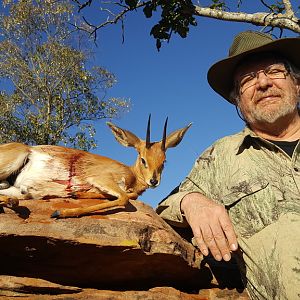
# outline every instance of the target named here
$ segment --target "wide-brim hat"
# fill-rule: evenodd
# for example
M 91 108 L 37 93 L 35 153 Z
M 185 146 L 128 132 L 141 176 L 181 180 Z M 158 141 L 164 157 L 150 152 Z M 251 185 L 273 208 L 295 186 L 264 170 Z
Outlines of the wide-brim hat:
M 230 94 L 233 88 L 233 80 L 235 69 L 246 57 L 265 52 L 270 52 L 278 54 L 284 57 L 297 67 L 300 68 L 300 38 L 291 38 L 273 39 L 271 35 L 265 33 L 254 31 L 244 31 L 235 36 L 234 40 L 229 50 L 229 54 L 227 58 L 217 62 L 208 70 L 207 78 L 210 85 L 214 90 L 232 104 L 235 104 L 230 98 Z

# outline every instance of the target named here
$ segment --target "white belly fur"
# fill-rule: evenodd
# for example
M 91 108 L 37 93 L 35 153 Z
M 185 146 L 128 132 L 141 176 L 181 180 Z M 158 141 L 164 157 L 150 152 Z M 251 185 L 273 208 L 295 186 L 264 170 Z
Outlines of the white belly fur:
M 29 156 L 29 160 L 28 162 L 16 179 L 14 186 L 24 192 L 28 192 L 32 198 L 41 198 L 44 196 L 54 195 L 64 197 L 65 197 L 69 194 L 66 190 L 66 185 L 56 182 L 57 180 L 64 181 L 69 181 L 69 172 L 67 168 L 57 158 L 53 159 L 49 154 L 39 151 L 33 150 Z

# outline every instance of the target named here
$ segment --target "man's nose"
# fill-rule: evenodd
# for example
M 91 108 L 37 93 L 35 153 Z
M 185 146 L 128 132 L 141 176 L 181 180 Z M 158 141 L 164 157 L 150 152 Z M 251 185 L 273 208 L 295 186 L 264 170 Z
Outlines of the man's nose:
M 259 72 L 257 75 L 256 87 L 257 86 L 259 88 L 265 89 L 266 88 L 273 85 L 273 83 L 272 79 L 271 79 L 263 72 Z

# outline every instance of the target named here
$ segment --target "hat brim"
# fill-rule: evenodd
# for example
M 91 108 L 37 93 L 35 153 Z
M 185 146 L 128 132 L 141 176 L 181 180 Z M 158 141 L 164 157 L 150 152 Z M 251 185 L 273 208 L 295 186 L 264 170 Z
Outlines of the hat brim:
M 235 70 L 238 64 L 242 62 L 244 58 L 251 54 L 261 53 L 266 52 L 271 52 L 276 53 L 281 55 L 287 59 L 293 64 L 300 69 L 300 38 L 285 38 L 273 41 L 260 47 L 255 48 L 237 55 L 229 57 L 214 64 L 208 71 L 207 75 L 207 79 L 210 85 L 214 90 L 228 101 L 233 104 L 234 104 L 230 98 L 230 94 L 233 88 L 233 78 Z

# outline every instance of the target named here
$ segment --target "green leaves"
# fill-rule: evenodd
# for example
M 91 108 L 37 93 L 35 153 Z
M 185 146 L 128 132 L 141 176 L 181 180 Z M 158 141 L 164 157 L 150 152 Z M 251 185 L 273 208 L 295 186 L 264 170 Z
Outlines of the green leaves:
M 157 10 L 158 6 L 161 13 L 161 19 L 157 24 L 153 26 L 150 33 L 156 40 L 156 46 L 159 51 L 163 41 L 169 41 L 171 37 L 172 33 L 179 34 L 182 38 L 186 38 L 188 34 L 190 25 L 196 26 L 196 21 L 193 15 L 194 8 L 192 2 L 188 0 L 187 1 L 163 0 L 159 0 L 157 1 L 152 1 L 146 4 L 143 11 L 146 17 L 148 18 L 152 17 L 153 12 Z
M 92 24 L 86 23 L 88 27 L 93 28 L 93 33 L 96 39 L 96 32 L 106 26 L 120 22 L 121 24 L 124 38 L 125 19 L 131 12 L 143 8 L 143 13 L 145 17 L 154 19 L 155 23 L 151 30 L 151 35 L 156 39 L 156 46 L 159 51 L 164 41 L 169 42 L 174 33 L 185 39 L 188 36 L 191 26 L 197 26 L 195 17 L 200 18 L 208 18 L 232 22 L 243 22 L 247 24 L 254 24 L 257 26 L 262 26 L 264 31 L 272 31 L 277 27 L 281 32 L 286 29 L 296 33 L 299 32 L 299 15 L 300 7 L 298 3 L 292 3 L 292 8 L 290 1 L 276 0 L 265 0 L 255 1 L 251 8 L 247 5 L 248 1 L 239 0 L 235 1 L 223 0 L 208 0 L 204 1 L 194 0 L 151 0 L 139 1 L 135 0 L 99 1 L 87 0 L 80 4 L 82 1 L 74 0 L 70 0 L 78 4 L 80 10 L 88 5 L 93 4 L 103 12 L 106 10 L 107 14 L 103 20 L 99 17 L 100 24 Z M 160 14 L 160 17 L 154 14 Z
M 153 14 L 152 15 L 153 10 L 157 9 L 156 8 L 152 3 L 153 2 L 148 2 L 143 9 L 144 14 L 146 18 L 151 18 Z
M 212 0 L 212 4 L 208 7 L 212 9 L 225 10 L 226 6 L 225 7 L 225 3 L 224 1 L 216 0 Z
M 115 98 L 105 98 L 108 89 L 112 87 L 116 81 L 115 76 L 101 66 L 87 67 L 91 65 L 87 49 L 82 46 L 88 44 L 87 37 L 77 35 L 82 33 L 72 33 L 69 27 L 69 21 L 73 16 L 69 10 L 69 2 L 43 0 L 15 1 L 11 0 L 6 2 L 9 13 L 0 20 L 1 35 L 5 37 L 0 43 L 0 79 L 5 80 L 7 89 L 0 91 L 0 143 L 12 141 L 18 141 L 30 144 L 63 144 L 87 150 L 96 145 L 95 136 L 94 121 L 106 118 L 110 119 L 129 109 L 129 102 L 123 99 Z M 79 46 L 77 41 L 83 41 Z M 78 45 L 77 49 L 74 45 Z
M 125 0 L 126 5 L 128 5 L 130 9 L 132 9 L 136 8 L 136 6 L 138 2 L 138 0 Z

